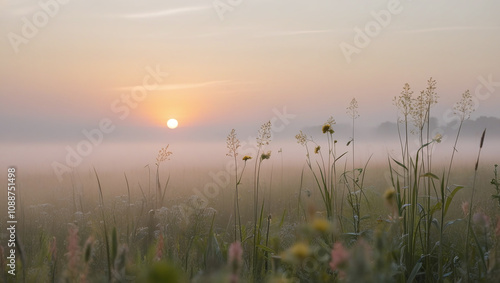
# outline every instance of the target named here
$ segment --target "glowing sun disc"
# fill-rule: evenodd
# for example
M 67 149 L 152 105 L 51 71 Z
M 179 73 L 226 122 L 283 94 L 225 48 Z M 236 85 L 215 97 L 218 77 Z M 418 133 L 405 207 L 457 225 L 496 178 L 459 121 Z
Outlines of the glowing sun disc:
M 167 122 L 167 124 L 168 128 L 173 129 L 177 128 L 178 124 L 178 121 L 175 119 L 169 119 Z

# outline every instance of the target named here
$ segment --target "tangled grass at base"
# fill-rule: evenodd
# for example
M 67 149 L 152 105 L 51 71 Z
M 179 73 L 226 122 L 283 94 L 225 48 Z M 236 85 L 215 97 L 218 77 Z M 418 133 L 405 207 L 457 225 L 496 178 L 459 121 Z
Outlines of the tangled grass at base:
M 289 203 L 277 202 L 263 188 L 261 177 L 268 161 L 281 153 L 273 153 L 266 148 L 271 142 L 271 122 L 263 123 L 257 135 L 255 157 L 241 153 L 241 143 L 234 128 L 226 138 L 227 154 L 233 164 L 234 174 L 227 189 L 231 195 L 231 204 L 227 209 L 198 196 L 172 201 L 167 198 L 170 177 L 160 176 L 160 166 L 166 164 L 172 154 L 168 146 L 160 150 L 157 157 L 154 184 L 139 185 L 140 199 L 132 198 L 129 181 L 125 174 L 127 195 L 118 197 L 120 205 L 103 196 L 106 188 L 95 171 L 98 196 L 92 207 L 83 206 L 82 196 L 74 197 L 73 203 L 60 210 L 73 211 L 60 223 L 43 221 L 41 213 L 37 227 L 27 227 L 21 238 L 22 247 L 16 278 L 9 277 L 2 262 L 2 281 L 8 282 L 324 282 L 500 282 L 500 184 L 496 164 L 491 172 L 479 174 L 481 151 L 486 139 L 486 130 L 478 137 L 477 158 L 467 167 L 473 178 L 471 187 L 456 185 L 451 182 L 458 174 L 454 161 L 459 143 L 462 126 L 473 111 L 472 96 L 466 90 L 453 109 L 460 121 L 446 167 L 435 166 L 432 151 L 435 144 L 441 142 L 442 135 L 431 136 L 430 121 L 431 111 L 437 102 L 436 81 L 429 78 L 426 89 L 414 96 L 409 84 L 405 84 L 400 96 L 393 98 L 398 111 L 399 154 L 387 156 L 387 165 L 391 186 L 383 193 L 375 194 L 368 188 L 366 175 L 370 168 L 370 157 L 362 164 L 356 164 L 355 120 L 359 117 L 357 100 L 353 99 L 346 110 L 352 122 L 352 136 L 344 140 L 335 133 L 335 120 L 331 117 L 317 129 L 318 138 L 300 132 L 296 136 L 297 143 L 305 149 L 305 164 L 296 187 L 286 189 L 296 191 Z M 487 191 L 496 207 L 486 211 L 478 202 L 478 190 Z M 303 184 L 308 177 L 314 186 L 312 192 L 304 189 Z M 338 143 L 346 143 L 350 151 L 339 152 Z M 310 193 L 318 193 L 319 203 L 307 199 Z M 250 191 L 249 198 L 242 198 L 243 189 Z M 488 181 L 488 188 L 481 181 L 485 177 Z M 419 142 L 416 148 L 412 141 L 416 138 Z M 2 261 L 6 251 L 2 247 Z

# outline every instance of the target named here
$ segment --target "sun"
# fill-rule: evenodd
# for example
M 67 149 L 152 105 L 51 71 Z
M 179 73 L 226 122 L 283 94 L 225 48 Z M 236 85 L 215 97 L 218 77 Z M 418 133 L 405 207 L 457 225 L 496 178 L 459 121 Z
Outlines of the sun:
M 175 119 L 169 119 L 167 122 L 167 124 L 168 128 L 173 129 L 177 128 L 178 124 L 178 121 Z

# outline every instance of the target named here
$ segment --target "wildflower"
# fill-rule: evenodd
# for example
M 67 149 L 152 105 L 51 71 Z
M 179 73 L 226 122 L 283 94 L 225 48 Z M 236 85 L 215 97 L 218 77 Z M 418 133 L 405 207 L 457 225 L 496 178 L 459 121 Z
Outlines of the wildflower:
M 319 145 L 315 147 L 314 152 L 316 154 L 318 154 L 320 150 L 321 147 Z
M 261 157 L 261 161 L 267 159 L 269 159 L 271 155 L 271 151 L 266 152 L 268 153 L 262 153 Z
M 442 139 L 442 135 L 438 133 L 433 139 L 433 141 L 438 142 L 436 143 L 441 143 Z
M 67 243 L 67 249 L 68 265 L 67 270 L 68 274 L 67 275 L 71 278 L 76 278 L 78 273 L 80 253 L 80 248 L 78 242 L 79 242 L 78 231 L 78 226 L 71 224 L 68 234 Z
M 322 132 L 325 133 L 329 132 L 327 133 L 333 134 L 334 132 L 333 128 L 332 130 L 332 125 L 337 123 L 335 121 L 333 118 L 334 117 L 329 117 L 329 118 L 325 123 L 322 128 Z
M 229 266 L 231 269 L 231 273 L 230 282 L 233 283 L 237 283 L 239 280 L 239 273 L 243 262 L 242 257 L 243 252 L 240 241 L 236 241 L 231 244 L 228 251 L 228 262 Z
M 295 244 L 290 248 L 290 252 L 293 257 L 297 259 L 302 260 L 308 257 L 310 253 L 310 251 L 309 247 L 306 243 L 300 242 Z
M 317 218 L 313 220 L 312 225 L 313 229 L 319 232 L 321 232 L 323 233 L 328 231 L 330 227 L 330 223 L 325 219 L 323 218 Z
M 461 208 L 464 215 L 465 216 L 467 216 L 469 213 L 469 203 L 467 202 L 462 202 Z
M 252 159 L 252 157 L 247 155 L 246 155 L 241 159 L 244 161 L 246 161 Z
M 331 131 L 331 126 L 326 124 L 324 126 L 323 124 L 322 131 L 324 133 Z
M 478 212 L 473 215 L 473 222 L 477 225 L 486 228 L 488 228 L 490 224 L 490 218 L 485 213 L 481 212 Z
M 389 188 L 391 189 L 387 189 L 384 194 L 384 198 L 387 202 L 387 203 L 391 204 L 396 194 L 396 190 L 395 192 L 394 188 Z
M 164 238 L 162 233 L 160 233 L 156 249 L 155 261 L 159 261 L 161 260 L 163 256 L 164 244 Z
M 231 267 L 233 271 L 233 272 L 239 270 L 242 264 L 242 258 L 243 252 L 241 244 L 239 241 L 236 241 L 232 243 L 231 244 L 228 251 L 228 262 Z
M 330 266 L 333 271 L 337 270 L 340 266 L 341 269 L 347 262 L 349 258 L 349 252 L 343 247 L 342 243 L 338 242 L 334 243 L 334 248 L 332 249 L 331 256 Z
M 391 223 L 395 223 L 400 221 L 404 219 L 403 218 L 402 216 L 399 216 L 395 214 L 393 215 L 388 215 L 388 222 Z
M 234 130 L 233 128 L 230 133 L 227 137 L 226 141 L 227 145 L 227 147 L 229 151 L 226 155 L 230 157 L 237 157 L 238 153 L 237 151 L 240 146 L 240 142 L 238 138 L 237 140 L 235 128 Z

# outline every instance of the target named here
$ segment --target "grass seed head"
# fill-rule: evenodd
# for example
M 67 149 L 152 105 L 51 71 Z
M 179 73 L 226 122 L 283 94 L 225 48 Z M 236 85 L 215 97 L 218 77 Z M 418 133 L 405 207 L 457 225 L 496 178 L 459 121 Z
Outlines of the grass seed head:
M 156 165 L 159 166 L 160 163 L 166 160 L 169 160 L 172 153 L 173 152 L 168 151 L 169 144 L 166 147 L 159 150 L 156 161 Z
M 258 130 L 257 145 L 260 147 L 264 145 L 268 145 L 270 143 L 272 135 L 271 132 L 271 128 L 272 126 L 270 120 L 262 125 L 259 131 Z
M 359 107 L 358 104 L 357 100 L 354 98 L 353 98 L 350 103 L 349 107 L 347 109 L 347 114 L 353 119 L 355 119 L 359 117 L 360 116 L 358 110 Z
M 470 118 L 471 113 L 475 111 L 474 104 L 472 97 L 469 90 L 466 90 L 462 95 L 462 97 L 460 101 L 455 104 L 453 108 L 454 110 L 454 114 L 459 116 L 461 120 L 462 121 L 466 120 Z
M 227 137 L 226 141 L 228 150 L 228 152 L 226 155 L 230 157 L 237 157 L 238 155 L 238 149 L 241 145 L 240 144 L 240 140 L 236 137 L 236 133 L 235 129 L 232 129 L 230 133 Z
M 302 144 L 300 145 L 305 146 L 307 143 L 307 136 L 301 131 L 299 131 L 299 135 L 298 133 L 295 137 L 297 141 L 297 143 Z

